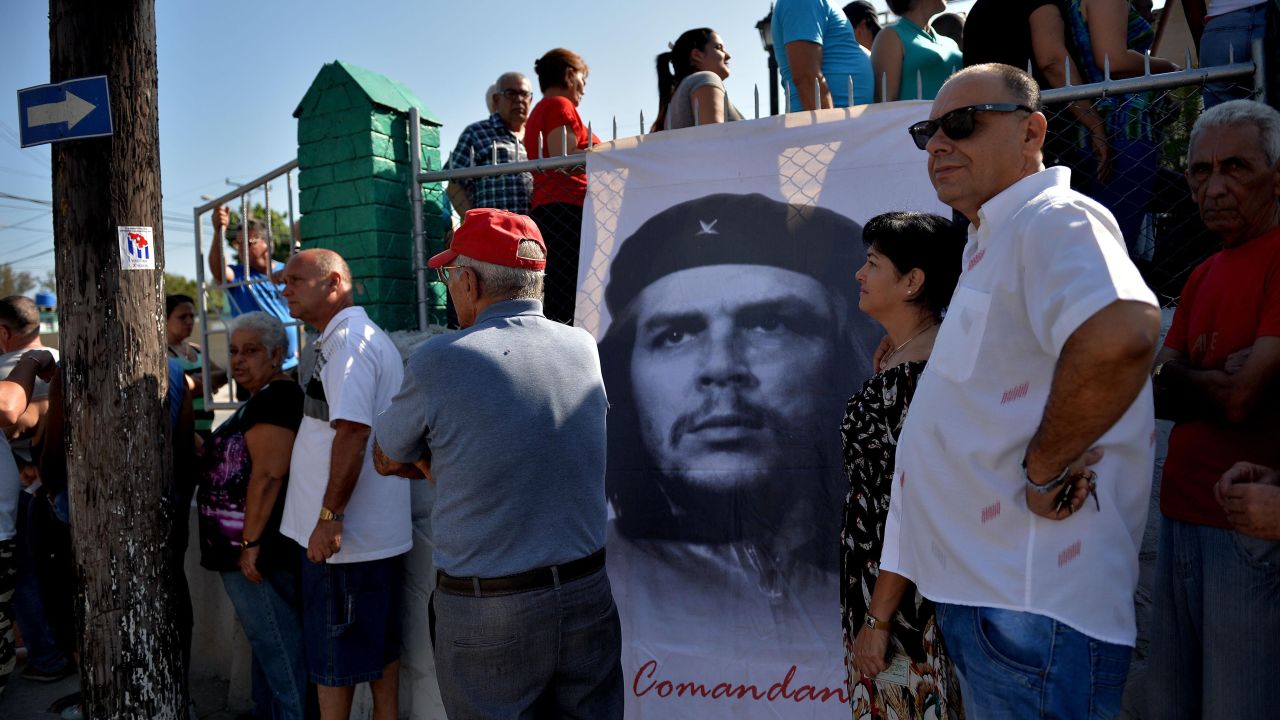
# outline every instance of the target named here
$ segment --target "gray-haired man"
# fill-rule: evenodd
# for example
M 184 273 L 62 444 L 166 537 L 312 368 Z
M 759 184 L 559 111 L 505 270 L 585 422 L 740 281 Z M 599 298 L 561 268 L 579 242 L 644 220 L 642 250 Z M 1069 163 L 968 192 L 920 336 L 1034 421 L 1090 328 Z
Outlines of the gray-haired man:
M 445 166 L 449 169 L 460 169 L 527 160 L 523 143 L 524 126 L 531 108 L 532 94 L 530 81 L 518 72 L 508 72 L 500 76 L 492 86 L 488 104 L 492 109 L 490 117 L 465 127 Z M 455 209 L 462 215 L 472 208 L 496 208 L 522 214 L 528 214 L 533 179 L 529 173 L 512 173 L 503 175 L 450 182 L 447 187 L 448 196 Z
M 454 235 L 449 249 L 429 260 L 449 288 L 463 331 L 430 339 L 409 358 L 403 387 L 377 421 L 375 455 L 380 473 L 409 473 L 428 464 L 438 493 L 432 510 L 438 587 L 432 597 L 433 639 L 441 695 L 449 717 L 550 717 L 621 718 L 623 706 L 619 620 L 604 564 L 606 517 L 604 485 L 607 403 L 597 350 L 589 333 L 546 319 L 541 301 L 547 249 L 537 226 L 527 217 L 494 209 L 473 209 Z

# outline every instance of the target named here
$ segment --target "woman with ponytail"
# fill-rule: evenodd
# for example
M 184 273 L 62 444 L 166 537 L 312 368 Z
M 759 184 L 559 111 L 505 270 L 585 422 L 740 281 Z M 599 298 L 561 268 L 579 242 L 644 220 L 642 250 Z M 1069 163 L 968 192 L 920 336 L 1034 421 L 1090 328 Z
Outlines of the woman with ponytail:
M 708 28 L 698 28 L 684 32 L 671 47 L 670 51 L 657 55 L 657 67 L 660 110 L 651 131 L 666 130 L 744 119 L 728 98 L 723 83 L 729 76 L 729 56 L 718 33 Z

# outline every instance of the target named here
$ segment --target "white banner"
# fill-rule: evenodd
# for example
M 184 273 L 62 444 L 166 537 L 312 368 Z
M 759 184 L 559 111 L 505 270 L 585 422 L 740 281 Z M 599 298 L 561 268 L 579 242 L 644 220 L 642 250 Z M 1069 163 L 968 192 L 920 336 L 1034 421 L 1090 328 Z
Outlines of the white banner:
M 937 201 L 927 175 L 925 154 L 914 147 L 905 128 L 928 115 L 929 103 L 907 102 L 745 121 L 617 140 L 588 154 L 589 192 L 585 212 L 576 318 L 599 342 L 610 402 L 608 568 L 622 621 L 627 718 L 848 718 L 839 610 L 839 528 L 848 484 L 842 469 L 839 428 L 847 400 L 869 375 L 870 355 L 883 335 L 880 326 L 858 311 L 855 274 L 866 258 L 860 228 L 869 218 L 892 209 L 951 213 Z

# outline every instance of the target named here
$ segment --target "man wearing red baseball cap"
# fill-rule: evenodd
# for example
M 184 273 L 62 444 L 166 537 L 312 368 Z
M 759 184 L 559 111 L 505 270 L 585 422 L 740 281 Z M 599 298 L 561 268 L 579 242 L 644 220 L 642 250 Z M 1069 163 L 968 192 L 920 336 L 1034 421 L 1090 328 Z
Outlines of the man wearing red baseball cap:
M 607 403 L 595 341 L 586 331 L 546 319 L 541 308 L 547 249 L 538 228 L 529 217 L 494 209 L 469 210 L 448 249 L 428 261 L 448 287 L 463 330 L 429 339 L 408 358 L 403 388 L 375 423 L 375 453 L 381 473 L 403 474 L 428 465 L 437 493 L 431 516 L 438 587 L 432 596 L 432 637 L 442 698 L 449 717 L 520 717 L 534 713 L 548 717 L 622 718 L 623 704 L 619 622 L 604 564 L 606 513 L 604 489 Z

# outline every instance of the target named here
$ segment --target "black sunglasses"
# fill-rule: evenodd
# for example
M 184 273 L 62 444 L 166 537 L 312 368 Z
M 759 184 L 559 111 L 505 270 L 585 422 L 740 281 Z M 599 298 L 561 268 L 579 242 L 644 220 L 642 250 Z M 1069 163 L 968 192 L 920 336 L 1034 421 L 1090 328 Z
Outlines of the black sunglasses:
M 1032 108 L 1022 104 L 1006 103 L 992 103 L 966 106 L 948 112 L 936 119 L 917 122 L 909 127 L 908 131 L 918 148 L 925 151 L 929 141 L 939 129 L 951 140 L 962 140 L 972 135 L 976 128 L 976 116 L 978 112 L 999 112 L 1006 113 L 1018 111 L 1035 112 Z

